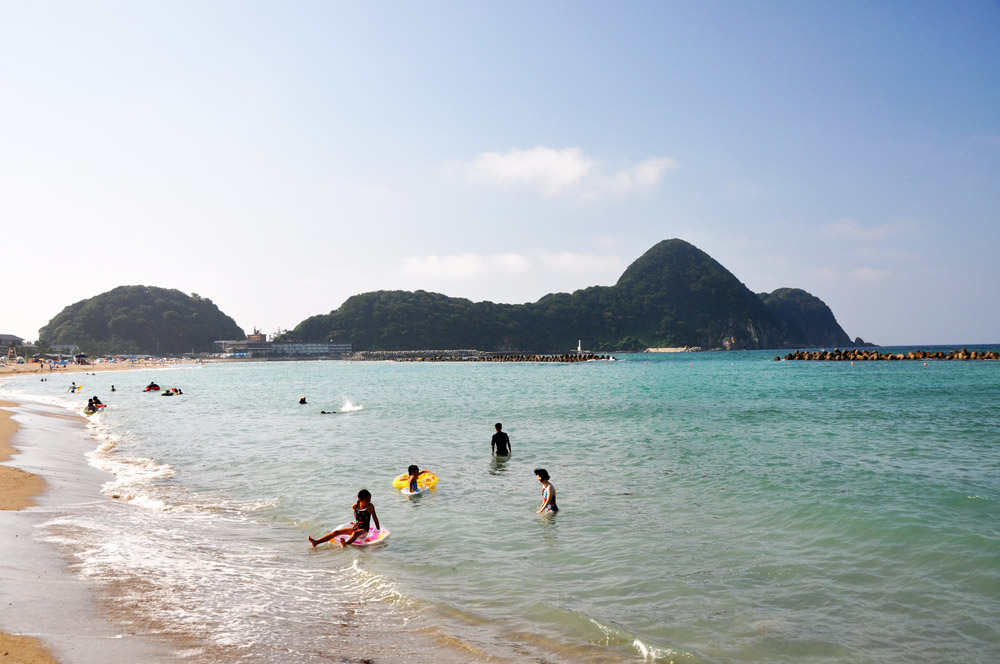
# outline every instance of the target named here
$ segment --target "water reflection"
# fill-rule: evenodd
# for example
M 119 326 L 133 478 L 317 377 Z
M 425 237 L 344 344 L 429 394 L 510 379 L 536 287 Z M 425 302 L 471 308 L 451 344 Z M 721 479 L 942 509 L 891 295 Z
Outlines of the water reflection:
M 493 454 L 489 470 L 489 473 L 493 475 L 502 475 L 506 473 L 506 465 L 511 456 L 507 455 L 502 456 Z

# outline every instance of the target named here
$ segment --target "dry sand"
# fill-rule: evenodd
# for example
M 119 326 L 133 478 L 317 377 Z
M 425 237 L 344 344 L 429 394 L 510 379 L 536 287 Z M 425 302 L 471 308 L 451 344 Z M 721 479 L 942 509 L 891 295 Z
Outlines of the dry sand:
M 45 365 L 34 363 L 18 364 L 6 363 L 0 364 L 0 375 L 9 374 L 36 374 L 42 376 L 48 376 L 66 373 L 82 373 L 157 368 L 193 364 L 197 362 L 192 360 L 182 361 L 174 361 L 169 360 L 160 362 L 123 362 L 101 363 L 80 365 L 76 364 L 58 365 Z
M 7 664 L 59 664 L 41 644 L 38 640 L 32 637 L 4 634 L 0 632 L 0 663 Z
M 19 510 L 34 504 L 32 499 L 43 491 L 45 484 L 41 477 L 7 465 L 0 465 L 0 510 Z M 36 638 L 0 633 L 0 664 L 56 664 L 56 661 Z M 8 408 L 14 405 L 8 402 L 0 402 L 0 462 L 7 462 L 16 451 L 11 444 L 12 435 L 18 430 L 17 424 L 12 418 L 12 413 Z

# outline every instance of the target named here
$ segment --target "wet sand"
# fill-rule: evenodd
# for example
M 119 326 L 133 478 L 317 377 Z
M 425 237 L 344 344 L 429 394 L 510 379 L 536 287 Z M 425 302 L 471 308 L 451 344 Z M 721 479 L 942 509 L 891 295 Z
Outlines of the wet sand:
M 8 465 L 1 465 L 0 470 L 0 510 L 20 510 L 34 504 L 34 498 L 44 490 L 45 482 L 39 476 Z M 8 661 L 26 664 L 54 664 L 56 661 L 37 638 L 25 636 L 0 633 L 0 661 Z M 19 427 L 12 418 L 12 402 L 0 402 L 0 463 L 8 462 L 16 452 L 10 441 Z
M 43 491 L 45 486 L 44 481 L 38 476 L 9 465 L 0 465 L 0 510 L 20 510 L 35 504 L 32 499 Z M 11 418 L 12 413 L 10 409 L 15 404 L 0 401 L 0 463 L 8 463 L 16 451 L 11 443 L 11 439 L 18 428 L 17 423 Z
M 0 513 L 0 629 L 0 663 L 23 664 L 101 664 L 110 660 L 151 663 L 169 660 L 170 647 L 150 635 L 128 631 L 108 619 L 98 604 L 94 587 L 75 576 L 56 548 L 38 539 L 39 526 L 54 518 L 71 517 L 79 506 L 93 500 L 100 485 L 96 470 L 85 469 L 96 481 L 79 482 L 86 439 L 83 417 L 70 417 L 49 406 L 2 401 L 0 407 L 0 499 L 5 507 Z

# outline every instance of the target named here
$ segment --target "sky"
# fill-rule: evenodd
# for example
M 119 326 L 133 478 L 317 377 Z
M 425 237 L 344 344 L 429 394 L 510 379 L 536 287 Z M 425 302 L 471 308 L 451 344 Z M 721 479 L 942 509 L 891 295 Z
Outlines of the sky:
M 159 286 L 209 298 L 244 329 L 274 333 L 337 308 L 351 295 L 378 290 L 426 290 L 474 300 L 523 304 L 553 293 L 614 284 L 628 265 L 661 240 L 680 237 L 707 252 L 754 292 L 799 287 L 826 301 L 848 335 L 883 345 L 1000 343 L 1000 3 L 994 1 L 932 2 L 641 2 L 402 2 L 102 1 L 33 3 L 0 0 L 0 270 L 6 290 L 0 306 L 0 332 L 30 339 L 66 306 L 123 285 Z

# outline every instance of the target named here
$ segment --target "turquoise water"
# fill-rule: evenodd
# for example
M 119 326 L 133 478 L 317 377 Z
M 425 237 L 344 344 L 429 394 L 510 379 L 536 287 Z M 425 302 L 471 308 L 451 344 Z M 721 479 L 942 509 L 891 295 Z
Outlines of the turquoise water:
M 84 401 L 63 391 L 74 378 L 110 406 L 89 423 L 96 438 L 88 462 L 113 473 L 99 506 L 47 525 L 44 535 L 74 550 L 77 572 L 115 589 L 122 610 L 168 633 L 186 633 L 205 641 L 214 660 L 324 662 L 344 643 L 388 642 L 407 634 L 434 651 L 425 661 L 656 662 L 968 662 L 1000 659 L 1000 362 L 773 363 L 774 351 L 620 356 L 623 361 L 576 364 L 266 363 L 219 364 L 173 370 L 13 379 L 0 386 L 0 394 L 80 407 Z M 310 547 L 307 540 L 349 520 L 357 490 L 369 488 L 381 523 L 393 533 L 385 546 L 366 550 Z M 413 462 L 440 475 L 435 492 L 407 498 L 390 483 Z M 547 468 L 558 491 L 560 514 L 540 516 L 535 467 Z M 491 458 L 489 439 L 498 420 L 510 435 L 514 454 L 506 460 Z M 140 391 L 150 380 L 184 389 L 183 396 L 165 397 Z

